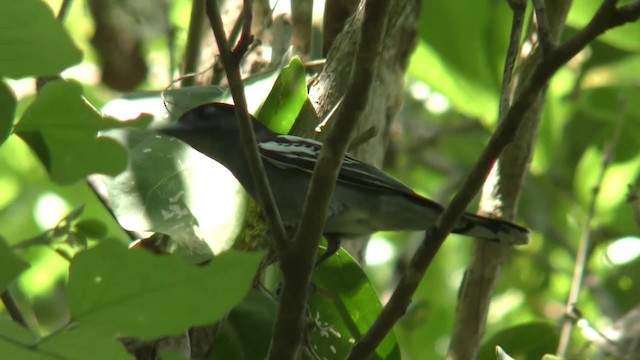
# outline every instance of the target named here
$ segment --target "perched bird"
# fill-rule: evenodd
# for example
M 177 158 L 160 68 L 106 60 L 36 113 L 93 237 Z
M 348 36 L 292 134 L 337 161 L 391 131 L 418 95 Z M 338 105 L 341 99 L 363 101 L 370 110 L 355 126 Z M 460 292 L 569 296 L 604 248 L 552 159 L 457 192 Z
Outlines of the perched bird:
M 337 251 L 342 238 L 370 234 L 381 230 L 400 231 L 425 230 L 432 225 L 443 211 L 442 206 L 416 193 L 407 186 L 382 171 L 351 156 L 345 155 L 328 212 L 323 233 L 328 242 L 327 250 L 318 260 L 317 265 Z M 273 194 L 282 219 L 286 226 L 295 226 L 299 222 L 306 193 L 322 144 L 312 139 L 274 133 L 252 117 L 253 128 L 258 142 L 258 147 Z M 250 169 L 240 139 L 240 133 L 235 116 L 235 111 L 232 105 L 220 103 L 209 103 L 187 111 L 176 123 L 159 130 L 163 134 L 179 139 L 205 155 L 217 161 L 230 170 L 249 194 L 255 198 L 256 192 Z M 528 229 L 505 221 L 465 213 L 453 231 L 455 233 L 509 245 L 524 244 L 528 242 Z

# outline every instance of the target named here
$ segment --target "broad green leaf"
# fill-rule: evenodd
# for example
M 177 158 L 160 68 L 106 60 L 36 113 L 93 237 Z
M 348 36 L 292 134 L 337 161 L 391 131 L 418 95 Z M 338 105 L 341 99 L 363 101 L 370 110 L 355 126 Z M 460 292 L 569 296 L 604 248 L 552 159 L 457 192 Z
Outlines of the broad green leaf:
M 529 360 L 538 360 L 545 354 L 554 352 L 558 342 L 558 335 L 556 326 L 550 322 L 542 321 L 534 321 L 524 324 L 511 327 L 500 331 L 485 341 L 481 347 L 478 359 L 488 359 L 495 358 L 497 345 L 512 357 L 516 359 Z
M 154 256 L 141 249 L 128 250 L 120 244 L 110 241 L 102 241 L 95 247 L 75 256 L 71 262 L 67 293 L 71 320 L 81 329 L 104 335 L 132 336 L 147 339 L 152 339 L 180 333 L 192 326 L 210 324 L 218 320 L 246 295 L 250 287 L 262 254 L 230 252 L 221 255 L 205 266 L 193 266 L 176 256 Z
M 478 117 L 490 124 L 496 121 L 500 88 L 501 68 L 504 57 L 510 26 L 511 12 L 505 2 L 470 2 L 462 0 L 424 2 L 419 27 L 419 44 L 410 61 L 409 75 L 425 82 L 448 98 L 456 109 L 465 114 Z
M 134 359 L 134 357 L 128 353 L 119 339 L 115 336 L 102 336 L 91 331 L 80 329 L 71 329 L 69 330 L 60 330 L 46 337 L 40 341 L 37 348 L 41 352 L 54 355 L 58 358 L 65 359 L 83 359 L 106 360 Z
M 307 98 L 307 92 L 304 67 L 300 59 L 296 57 L 290 63 L 290 64 L 282 69 L 272 89 L 256 117 L 272 131 L 283 134 L 287 134 L 294 122 Z
M 277 305 L 271 297 L 262 292 L 252 290 L 242 302 L 231 311 L 214 342 L 212 352 L 209 358 L 214 359 L 234 359 L 241 360 L 262 359 L 266 358 L 269 347 L 277 309 Z
M 44 2 L 36 0 L 22 0 L 20 1 L 3 1 L 0 13 L 0 23 L 3 29 L 0 33 L 0 43 L 2 47 L 0 54 L 0 76 L 15 78 L 31 76 L 42 76 L 59 74 L 64 69 L 81 61 L 82 53 L 73 43 L 61 24 L 54 17 L 51 10 Z
M 213 251 L 214 255 L 231 247 L 243 224 L 246 198 L 245 192 L 230 172 L 221 165 L 177 140 L 161 136 L 153 132 L 130 129 L 109 130 L 105 135 L 118 140 L 128 151 L 130 160 L 127 169 L 116 177 L 101 176 L 100 179 L 106 184 L 114 213 L 120 223 L 125 229 L 133 231 L 153 231 L 170 235 L 179 246 L 175 251 L 188 255 L 193 255 L 196 261 L 202 256 L 207 259 Z
M 11 129 L 13 125 L 14 116 L 16 107 L 16 99 L 11 89 L 4 81 L 0 81 L 0 146 L 4 143 L 11 133 Z
M 97 136 L 98 131 L 128 126 L 143 127 L 149 123 L 150 119 L 142 114 L 136 121 L 121 122 L 111 118 L 101 116 L 82 96 L 81 86 L 77 83 L 62 81 L 53 81 L 45 86 L 25 112 L 14 130 L 36 153 L 54 181 L 60 184 L 70 184 L 92 173 L 100 173 L 115 175 L 124 170 L 127 164 L 126 151 L 112 139 Z
M 312 329 L 309 336 L 313 348 L 320 358 L 346 358 L 355 342 L 368 330 L 382 310 L 382 306 L 366 275 L 352 257 L 345 251 L 341 249 L 337 255 L 331 257 L 314 272 L 313 282 L 318 288 L 309 300 L 310 323 L 308 327 Z M 382 342 L 371 359 L 400 359 L 400 352 L 393 330 Z
M 0 236 L 0 292 L 5 290 L 18 276 L 22 272 L 29 267 L 29 265 L 16 256 L 13 252 L 7 245 L 4 240 Z

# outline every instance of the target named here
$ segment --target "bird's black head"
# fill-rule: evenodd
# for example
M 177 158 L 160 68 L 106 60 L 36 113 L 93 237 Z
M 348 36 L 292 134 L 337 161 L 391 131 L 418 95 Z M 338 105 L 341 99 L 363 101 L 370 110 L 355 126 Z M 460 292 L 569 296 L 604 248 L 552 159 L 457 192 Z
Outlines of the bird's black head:
M 204 132 L 208 136 L 212 138 L 222 138 L 234 135 L 238 132 L 238 128 L 235 116 L 235 108 L 233 105 L 221 103 L 210 103 L 198 106 L 184 113 L 179 119 L 177 123 L 169 128 L 166 134 L 171 135 L 171 127 L 183 129 L 192 132 Z
M 163 128 L 159 129 L 160 133 L 174 137 L 189 143 L 195 138 L 202 137 L 211 140 L 231 140 L 239 137 L 239 130 L 237 121 L 235 115 L 235 106 L 223 103 L 208 103 L 196 107 L 187 111 L 179 118 L 178 122 Z M 264 133 L 270 132 L 252 116 L 252 121 L 254 130 L 259 138 Z

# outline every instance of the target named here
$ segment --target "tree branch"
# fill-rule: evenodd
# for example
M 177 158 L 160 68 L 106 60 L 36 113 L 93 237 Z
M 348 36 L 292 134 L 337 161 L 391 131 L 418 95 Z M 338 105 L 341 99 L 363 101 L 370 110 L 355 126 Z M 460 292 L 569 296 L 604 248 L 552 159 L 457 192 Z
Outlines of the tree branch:
M 326 216 L 344 155 L 356 124 L 367 104 L 374 78 L 377 60 L 380 56 L 389 2 L 383 1 L 368 0 L 365 5 L 365 12 L 358 49 L 345 96 L 332 129 L 325 141 L 315 169 L 313 173 L 302 214 L 301 221 L 291 250 L 281 254 L 280 261 L 284 279 L 283 288 L 268 359 L 292 359 L 298 356 L 304 330 L 304 317 L 311 275 Z
M 553 35 L 552 35 L 547 16 L 544 0 L 533 0 L 534 9 L 536 17 L 538 41 L 542 48 L 543 56 L 549 53 L 556 47 L 556 42 Z
M 617 125 L 610 143 L 605 150 L 602 157 L 602 166 L 595 184 L 594 185 L 582 234 L 576 258 L 571 288 L 566 305 L 565 317 L 563 321 L 560 338 L 556 354 L 562 358 L 566 358 L 573 328 L 574 320 L 570 315 L 576 313 L 576 306 L 578 302 L 590 253 L 593 246 L 591 235 L 592 220 L 595 216 L 597 199 L 607 170 L 613 161 L 617 145 L 619 141 L 626 115 L 626 111 L 622 110 Z
M 505 147 L 512 142 L 519 127 L 520 121 L 543 90 L 554 73 L 600 34 L 611 28 L 636 19 L 640 16 L 640 3 L 636 3 L 617 9 L 615 0 L 606 0 L 588 25 L 564 44 L 545 57 L 538 65 L 511 106 L 481 155 L 478 161 L 465 180 L 461 188 L 434 226 L 427 231 L 425 238 L 408 266 L 391 298 L 373 325 L 354 347 L 349 359 L 365 359 L 369 357 L 398 320 L 405 312 L 417 287 L 438 250 L 484 182 L 494 162 Z
M 473 251 L 460 288 L 451 338 L 448 350 L 448 357 L 452 359 L 467 359 L 476 358 L 483 335 L 492 294 L 498 278 L 500 268 L 504 260 L 511 253 L 511 247 L 476 240 L 473 245 Z M 509 43 L 505 59 L 499 107 L 499 119 L 503 118 L 508 111 L 513 92 L 513 71 L 517 57 L 519 53 L 526 9 L 526 0 L 508 1 L 513 12 L 512 25 Z M 479 212 L 495 216 L 496 212 L 492 205 L 498 203 L 502 206 L 515 208 L 517 194 L 498 202 L 492 200 L 501 195 L 496 193 L 500 190 L 498 172 L 495 167 L 485 185 L 485 193 L 491 184 L 488 196 L 483 193 Z M 525 162 L 515 170 L 519 175 L 511 177 L 507 180 L 517 183 L 519 189 L 525 174 L 532 147 L 532 142 L 519 138 L 517 151 L 521 152 Z M 532 137 L 533 132 L 526 134 L 519 130 L 521 137 L 526 136 Z M 535 112 L 533 122 L 537 123 L 539 112 Z M 512 213 L 502 217 L 508 220 L 512 219 Z
M 198 64 L 200 58 L 204 19 L 203 11 L 205 8 L 205 0 L 192 0 L 192 5 L 185 52 L 184 59 L 182 87 L 193 86 L 195 83 L 195 76 L 188 76 L 196 73 Z
M 15 299 L 8 288 L 0 293 L 0 298 L 5 308 L 12 319 L 14 321 L 28 329 L 30 328 L 25 317 L 19 307 Z
M 282 252 L 290 245 L 276 205 L 257 147 L 257 143 L 249 115 L 240 72 L 240 60 L 242 56 L 241 51 L 246 51 L 252 39 L 250 34 L 251 10 L 251 0 L 245 0 L 243 12 L 248 18 L 243 19 L 249 26 L 243 26 L 243 32 L 233 52 L 229 47 L 217 1 L 213 0 L 207 0 L 205 8 L 220 52 L 220 56 L 226 72 L 231 93 L 234 100 L 237 119 L 244 148 L 256 186 L 258 201 L 264 211 L 276 245 L 278 252 Z

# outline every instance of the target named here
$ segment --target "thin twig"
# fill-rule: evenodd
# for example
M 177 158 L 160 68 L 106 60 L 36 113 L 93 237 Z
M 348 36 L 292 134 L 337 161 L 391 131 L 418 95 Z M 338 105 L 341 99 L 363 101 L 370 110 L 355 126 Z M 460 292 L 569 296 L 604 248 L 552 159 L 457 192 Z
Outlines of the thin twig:
M 552 35 L 547 16 L 544 0 L 533 0 L 533 4 L 536 17 L 537 29 L 537 33 L 538 41 L 542 48 L 543 56 L 550 53 L 556 46 L 554 39 Z
M 201 48 L 203 32 L 204 16 L 203 11 L 205 8 L 205 0 L 192 0 L 192 6 L 188 31 L 184 60 L 182 83 L 183 87 L 192 86 L 195 84 L 195 76 L 187 76 L 197 72 L 197 69 L 201 54 Z
M 461 188 L 434 226 L 428 230 L 424 240 L 415 254 L 392 296 L 373 325 L 354 347 L 349 359 L 367 359 L 406 310 L 417 287 L 444 240 L 453 228 L 471 201 L 481 188 L 493 164 L 501 152 L 513 139 L 522 118 L 556 71 L 598 36 L 609 29 L 637 19 L 640 15 L 640 2 L 616 9 L 616 0 L 605 0 L 588 25 L 564 44 L 556 49 L 539 63 L 508 111 L 484 150 L 475 166 L 465 180 Z
M 342 105 L 339 109 L 335 122 L 324 143 L 313 174 L 292 250 L 281 254 L 280 261 L 284 279 L 282 292 L 268 358 L 274 360 L 295 358 L 299 352 L 304 332 L 304 317 L 311 275 L 327 212 L 345 152 L 356 125 L 368 102 L 375 75 L 376 64 L 381 52 L 383 37 L 390 1 L 368 0 L 365 5 L 363 22 L 356 56 Z
M 242 142 L 256 186 L 258 201 L 264 211 L 278 251 L 283 252 L 288 246 L 288 238 L 280 217 L 258 150 L 255 136 L 248 111 L 239 65 L 240 56 L 238 51 L 235 55 L 229 47 L 217 1 L 213 0 L 206 0 L 206 13 L 208 17 L 218 45 L 220 56 L 226 72 L 235 107 Z M 248 28 L 250 33 L 251 0 L 244 0 L 244 15 L 249 14 L 249 18 L 244 19 L 249 24 Z M 241 36 L 240 41 L 250 42 L 251 38 L 250 34 Z M 247 49 L 249 45 L 238 44 L 235 50 Z
M 14 321 L 22 325 L 26 328 L 29 329 L 27 321 L 14 298 L 9 289 L 5 289 L 0 295 L 0 297 L 5 308 L 12 319 Z
M 512 10 L 513 14 L 510 38 L 505 60 L 503 71 L 503 79 L 501 87 L 501 92 L 499 108 L 499 119 L 502 119 L 508 110 L 511 102 L 511 97 L 512 95 L 511 88 L 513 76 L 513 72 L 520 50 L 520 46 L 524 22 L 524 18 L 526 13 L 526 0 L 509 0 L 508 2 Z
M 605 175 L 615 156 L 615 150 L 619 141 L 626 115 L 626 107 L 623 103 L 623 108 L 610 143 L 603 154 L 602 159 L 602 167 L 592 191 L 592 195 L 590 201 L 581 239 L 576 257 L 571 289 L 567 300 L 566 309 L 566 314 L 570 314 L 575 313 L 575 307 L 578 302 L 590 253 L 593 246 L 591 236 L 592 221 L 595 216 L 597 200 Z M 562 358 L 566 358 L 574 323 L 574 320 L 567 315 L 563 322 L 560 338 L 556 354 Z
M 63 0 L 63 2 L 62 2 L 57 16 L 57 20 L 62 23 L 65 20 L 72 3 L 72 0 Z

